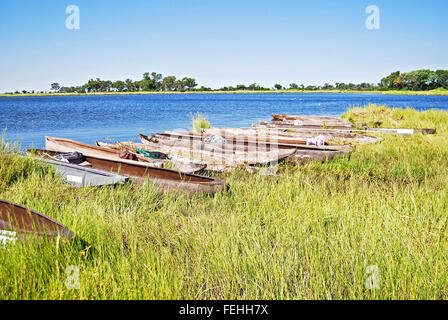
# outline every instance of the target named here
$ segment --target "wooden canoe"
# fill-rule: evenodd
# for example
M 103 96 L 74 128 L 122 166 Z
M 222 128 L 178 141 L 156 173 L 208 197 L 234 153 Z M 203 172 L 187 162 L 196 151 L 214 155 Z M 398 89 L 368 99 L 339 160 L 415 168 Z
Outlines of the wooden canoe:
M 333 145 L 335 140 L 339 144 L 370 144 L 378 142 L 382 140 L 382 138 L 370 135 L 348 132 L 327 130 L 323 129 L 319 130 L 302 129 L 292 128 L 287 129 L 283 128 L 269 128 L 264 126 L 258 125 L 253 125 L 252 129 L 259 131 L 264 131 L 268 134 L 283 136 L 298 137 L 305 139 L 313 138 L 319 135 L 323 135 L 327 138 L 329 147 Z
M 174 158 L 167 160 L 163 160 L 165 161 L 163 167 L 169 162 L 170 166 L 170 169 L 174 169 L 182 173 L 192 174 L 200 171 L 206 168 L 206 164 L 186 158 Z M 122 151 L 125 150 L 138 154 L 137 148 L 144 149 L 136 143 L 132 142 L 118 142 L 117 144 L 113 144 L 96 141 L 95 140 L 95 144 L 100 147 Z M 158 151 L 163 152 L 160 150 L 147 150 L 150 151 Z
M 236 144 L 250 146 L 257 146 L 266 150 L 289 149 L 323 150 L 340 151 L 351 151 L 354 146 L 320 146 L 306 145 L 306 141 L 302 139 L 293 139 L 270 135 L 271 136 L 263 135 L 241 135 L 223 132 L 220 134 L 216 132 L 217 135 L 225 139 L 229 145 Z M 167 131 L 163 134 L 186 139 L 191 138 L 189 139 L 203 140 L 207 138 L 207 135 L 203 133 L 189 132 L 175 132 Z
M 344 122 L 348 122 L 343 119 L 339 117 L 329 116 L 323 116 L 303 115 L 293 115 L 277 114 L 273 114 L 271 115 L 274 120 L 300 120 L 321 121 L 325 121 Z
M 281 143 L 299 145 L 307 145 L 307 140 L 320 135 L 312 132 L 303 133 L 297 132 L 288 132 L 285 130 L 280 129 L 264 130 L 253 128 L 249 129 L 231 128 L 215 128 L 211 129 L 204 129 L 204 134 L 217 135 L 224 137 L 229 137 L 240 136 L 247 137 L 250 139 L 266 140 L 266 138 Z M 352 135 L 349 140 L 348 134 L 345 134 L 345 138 L 333 136 L 329 136 L 322 134 L 326 136 L 327 142 L 326 148 L 330 148 L 336 150 L 349 150 L 353 147 L 351 145 L 358 141 L 361 142 L 368 143 L 377 142 L 379 138 L 359 135 L 355 137 Z M 341 140 L 343 140 L 344 144 L 341 144 Z M 333 142 L 337 140 L 338 144 Z
M 290 124 L 298 126 L 336 126 L 353 127 L 352 123 L 337 117 L 313 116 L 306 116 L 284 115 L 272 115 L 273 119 L 272 122 L 276 122 L 286 124 Z
M 112 172 L 129 177 L 134 183 L 142 183 L 147 179 L 151 182 L 161 191 L 179 191 L 190 195 L 203 194 L 214 194 L 220 190 L 229 190 L 229 185 L 225 182 L 207 177 L 191 174 L 184 174 L 174 170 L 160 168 L 152 166 L 148 163 L 121 159 L 117 160 L 104 159 L 86 155 L 84 155 L 86 161 L 92 168 L 103 171 Z M 52 157 L 58 153 L 54 151 L 33 149 L 35 150 L 29 150 L 39 156 L 49 155 Z
M 45 139 L 45 146 L 46 150 L 54 151 L 59 152 L 71 152 L 76 151 L 81 153 L 85 156 L 90 156 L 104 159 L 115 160 L 123 160 L 119 157 L 120 151 L 90 145 L 86 144 L 76 141 L 64 138 L 50 137 L 46 136 Z M 157 167 L 162 167 L 165 160 L 158 160 L 146 158 L 137 154 L 138 162 L 145 162 Z
M 288 157 L 294 153 L 294 149 L 273 150 L 251 149 L 250 148 L 246 151 L 229 149 L 224 149 L 219 146 L 215 146 L 211 144 L 206 144 L 202 141 L 193 141 L 189 139 L 179 140 L 175 141 L 161 140 L 156 143 L 155 140 L 141 134 L 139 136 L 146 149 L 155 150 L 163 150 L 162 152 L 198 160 L 205 163 L 218 164 L 229 167 L 235 167 L 247 165 L 254 165 L 267 164 L 280 161 Z
M 248 152 L 255 153 L 262 155 L 264 154 L 268 155 L 266 148 L 262 148 L 254 146 L 249 146 L 241 145 L 230 143 L 212 143 L 201 140 L 189 139 L 190 138 L 183 139 L 180 137 L 173 137 L 169 135 L 159 134 L 152 134 L 151 138 L 144 135 L 140 135 L 141 140 L 146 143 L 151 142 L 161 145 L 171 147 L 182 147 L 199 150 L 203 150 L 211 152 L 228 154 L 244 155 L 248 153 Z M 278 155 L 281 159 L 280 160 L 284 157 L 288 156 L 288 154 L 285 150 L 285 152 Z
M 303 124 L 296 124 L 295 125 L 293 121 L 273 121 L 267 122 L 263 121 L 259 121 L 260 124 L 267 124 L 275 127 L 284 128 L 295 128 L 316 129 L 345 129 L 347 130 L 354 129 L 354 127 L 350 125 L 343 125 L 335 124 L 331 125 L 323 124 L 309 124 L 311 123 Z
M 0 200 L 0 242 L 4 245 L 8 242 L 14 242 L 19 239 L 32 235 L 50 237 L 50 238 L 61 237 L 71 239 L 75 236 L 68 228 L 61 224 L 42 214 L 17 204 L 15 204 L 5 200 Z
M 223 152 L 235 152 L 239 153 L 256 151 L 257 152 L 265 152 L 267 148 L 261 148 L 254 146 L 248 146 L 243 144 L 227 143 L 214 143 L 206 142 L 201 139 L 190 139 L 190 135 L 186 138 L 179 136 L 172 136 L 168 134 L 153 133 L 150 139 L 142 134 L 139 138 L 149 140 L 153 142 L 167 145 L 171 145 L 174 143 L 177 145 L 191 146 L 198 149 L 212 151 L 217 149 Z
M 245 146 L 249 148 L 255 148 L 259 147 L 263 150 L 294 149 L 294 153 L 284 159 L 284 161 L 296 163 L 301 163 L 311 161 L 329 161 L 338 157 L 350 157 L 352 151 L 340 150 L 335 150 L 330 147 L 320 147 L 300 145 L 280 144 L 270 144 L 269 141 L 237 141 L 233 140 L 228 142 L 230 146 L 234 145 Z M 171 139 L 196 140 L 202 141 L 205 136 L 199 133 L 185 132 L 176 133 L 172 132 L 166 132 L 163 134 L 156 134 L 168 137 Z M 146 136 L 140 135 L 141 138 Z
M 327 128 L 312 126 L 294 126 L 286 124 L 275 122 L 270 122 L 260 121 L 258 125 L 254 125 L 254 127 L 262 128 L 261 127 L 273 129 L 293 130 L 298 132 L 301 131 L 329 132 L 348 133 L 367 133 L 365 134 L 389 133 L 401 135 L 409 135 L 417 133 L 428 134 L 435 134 L 437 129 L 419 128 L 410 129 L 402 128 L 377 128 L 363 127 L 359 128 L 337 127 L 327 127 Z
M 371 128 L 365 127 L 362 129 L 368 132 L 391 133 L 392 133 L 400 135 L 411 135 L 416 133 L 429 134 L 434 134 L 436 133 L 436 129 L 429 129 L 425 128 L 421 129 L 422 128 L 410 129 L 390 128 Z
M 289 147 L 295 150 L 293 154 L 282 160 L 283 161 L 295 163 L 304 163 L 310 161 L 330 161 L 338 157 L 349 157 L 351 152 L 332 150 L 324 150 L 308 149 Z M 156 141 L 159 143 L 184 143 L 188 144 L 193 143 L 201 143 L 201 141 L 187 139 L 180 137 L 172 136 L 165 134 L 153 134 L 151 138 L 141 135 L 140 136 L 143 142 L 144 139 L 152 141 Z M 255 145 L 250 145 L 238 144 L 232 143 L 234 144 L 223 144 L 223 146 L 232 152 L 232 150 L 243 150 L 247 152 L 257 150 L 265 150 L 271 148 L 270 145 L 260 148 Z M 213 169 L 207 167 L 207 170 L 214 171 Z M 218 171 L 222 171 L 222 168 L 215 170 Z M 251 168 L 246 167 L 247 169 Z

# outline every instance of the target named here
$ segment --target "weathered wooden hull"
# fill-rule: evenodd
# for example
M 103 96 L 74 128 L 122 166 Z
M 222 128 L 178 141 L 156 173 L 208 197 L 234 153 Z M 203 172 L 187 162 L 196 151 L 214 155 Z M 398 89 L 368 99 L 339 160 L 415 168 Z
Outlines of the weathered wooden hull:
M 333 146 L 316 146 L 293 143 L 283 142 L 285 141 L 279 141 L 275 137 L 263 136 L 265 137 L 249 136 L 237 136 L 225 135 L 224 137 L 229 145 L 237 144 L 238 145 L 242 145 L 248 147 L 258 147 L 264 150 L 289 149 L 317 150 L 321 150 L 340 151 L 336 149 L 338 148 L 333 148 Z M 162 135 L 173 137 L 171 138 L 192 139 L 201 141 L 206 138 L 204 134 L 199 133 L 187 132 L 173 132 L 167 131 Z M 351 150 L 350 146 L 344 146 L 343 151 L 347 151 Z M 349 149 L 350 150 L 345 150 L 345 148 Z
M 182 173 L 192 174 L 200 171 L 206 168 L 206 164 L 204 164 L 198 161 L 194 161 L 190 159 L 184 158 L 180 159 L 180 158 L 175 159 L 173 158 L 168 160 L 164 160 L 164 164 L 169 161 L 170 163 L 170 168 L 178 171 Z M 95 141 L 96 145 L 100 147 L 106 148 L 123 151 L 123 150 L 127 150 L 132 152 L 137 153 L 136 148 L 145 149 L 142 144 L 131 142 L 119 142 L 116 144 L 112 144 Z M 156 151 L 163 152 L 163 150 L 147 150 L 150 151 Z
M 305 116 L 299 116 L 277 115 L 273 115 L 274 119 L 270 122 L 289 124 L 299 126 L 321 126 L 344 127 L 351 127 L 353 124 L 340 118 L 332 117 Z
M 85 156 L 90 156 L 104 159 L 115 160 L 124 160 L 119 158 L 120 151 L 86 144 L 76 141 L 68 139 L 63 138 L 49 137 L 45 137 L 45 146 L 46 150 L 54 151 L 59 152 L 71 152 L 76 151 L 81 153 Z M 137 154 L 138 162 L 143 162 L 151 164 L 153 166 L 162 167 L 164 160 L 156 160 L 150 159 Z
M 151 166 L 147 163 L 131 161 L 122 159 L 116 160 L 103 159 L 85 155 L 85 160 L 94 169 L 110 172 L 114 172 L 128 177 L 136 183 L 142 183 L 147 179 L 151 182 L 161 191 L 169 191 L 182 192 L 190 195 L 201 194 L 214 194 L 220 190 L 229 190 L 229 184 L 219 180 L 192 174 L 184 174 L 177 171 L 155 167 Z M 52 156 L 58 152 L 43 150 L 33 150 L 36 154 L 41 155 L 44 153 L 48 153 Z
M 289 144 L 293 145 L 306 146 L 308 139 L 315 138 L 318 134 L 310 132 L 305 134 L 306 133 L 287 132 L 280 129 L 267 130 L 263 130 L 252 128 L 253 129 L 219 128 L 212 129 L 207 129 L 203 131 L 206 134 L 218 135 L 225 138 L 236 139 L 240 140 L 243 138 L 253 141 L 269 141 L 272 143 Z M 347 140 L 348 144 L 335 144 L 335 143 L 322 146 L 324 148 L 329 148 L 333 150 L 351 150 L 352 148 L 351 144 L 356 143 L 355 139 Z M 375 140 L 378 138 L 372 137 L 369 138 Z M 330 137 L 334 139 L 336 137 Z
M 330 140 L 329 147 L 333 147 L 331 140 L 336 140 L 340 144 L 369 144 L 376 143 L 382 140 L 382 138 L 377 137 L 365 134 L 356 133 L 332 130 L 318 129 L 314 130 L 308 129 L 286 128 L 269 128 L 265 126 L 259 125 L 253 125 L 253 129 L 257 131 L 263 131 L 268 132 L 265 134 L 277 134 L 281 136 L 302 137 L 300 138 L 308 139 L 313 138 L 319 135 L 323 135 Z
M 351 123 L 341 118 L 332 116 L 320 116 L 300 115 L 291 115 L 273 114 L 271 115 L 274 120 L 281 121 L 289 120 L 316 121 L 322 121 L 320 122 L 326 121 L 342 123 L 346 124 L 350 124 Z
M 155 140 L 143 135 L 139 135 L 143 143 L 147 148 L 157 150 L 162 149 L 164 153 L 168 153 L 181 156 L 188 157 L 211 164 L 217 164 L 229 167 L 235 167 L 249 165 L 269 164 L 269 163 L 281 161 L 294 153 L 294 149 L 270 150 L 269 151 L 258 148 L 244 150 L 225 149 L 220 145 L 216 145 L 188 139 L 176 140 L 169 140 L 159 139 L 158 143 L 152 142 Z
M 293 123 L 295 122 L 291 121 L 270 121 L 272 122 L 259 121 L 259 124 L 264 125 L 270 126 L 274 128 L 294 128 L 315 129 L 333 129 L 350 130 L 354 130 L 354 126 L 345 125 L 333 124 L 335 125 L 319 124 L 304 124 L 298 125 Z
M 278 129 L 298 131 L 330 132 L 349 133 L 369 133 L 373 134 L 380 133 L 389 133 L 401 135 L 409 135 L 417 133 L 428 134 L 435 134 L 437 129 L 419 128 L 412 129 L 400 128 L 377 128 L 363 127 L 359 128 L 351 127 L 333 127 L 313 126 L 296 126 L 280 122 L 271 122 L 259 121 L 259 125 L 254 125 L 254 127 L 261 127 L 273 129 Z
M 48 237 L 52 238 L 57 237 L 72 239 L 74 235 L 68 228 L 46 216 L 20 205 L 9 202 L 10 201 L 0 200 L 0 243 L 15 242 L 15 240 L 23 238 L 31 235 Z
M 229 146 L 236 145 L 248 148 L 260 148 L 263 150 L 276 150 L 283 149 L 290 150 L 292 149 L 296 151 L 282 160 L 285 161 L 297 163 L 301 163 L 309 161 L 329 161 L 337 157 L 350 157 L 352 151 L 346 150 L 337 150 L 331 149 L 331 146 L 322 147 L 299 145 L 275 143 L 271 144 L 269 140 L 258 141 L 249 139 L 244 141 L 232 139 L 227 141 Z M 196 133 L 184 133 L 166 132 L 163 134 L 156 134 L 174 139 L 176 139 L 189 140 L 188 139 L 201 141 L 205 138 L 203 135 Z M 141 138 L 146 136 L 140 135 Z

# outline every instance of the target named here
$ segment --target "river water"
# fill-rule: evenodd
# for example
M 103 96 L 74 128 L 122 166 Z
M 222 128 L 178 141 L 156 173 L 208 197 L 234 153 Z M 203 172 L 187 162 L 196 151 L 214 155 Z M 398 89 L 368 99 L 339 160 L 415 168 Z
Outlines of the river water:
M 250 94 L 196 94 L 164 94 L 69 96 L 37 97 L 0 97 L 0 127 L 4 132 L 4 139 L 9 142 L 20 141 L 22 148 L 32 147 L 43 148 L 45 135 L 68 138 L 91 144 L 96 140 L 129 140 L 138 141 L 137 133 L 147 134 L 169 130 L 186 130 L 191 128 L 191 116 L 199 112 L 205 115 L 213 126 L 248 127 L 260 120 L 270 120 L 271 113 L 338 116 L 353 106 L 360 106 L 370 103 L 385 104 L 392 107 L 411 107 L 421 111 L 434 108 L 448 110 L 448 96 L 422 96 L 402 95 L 318 93 L 272 93 Z

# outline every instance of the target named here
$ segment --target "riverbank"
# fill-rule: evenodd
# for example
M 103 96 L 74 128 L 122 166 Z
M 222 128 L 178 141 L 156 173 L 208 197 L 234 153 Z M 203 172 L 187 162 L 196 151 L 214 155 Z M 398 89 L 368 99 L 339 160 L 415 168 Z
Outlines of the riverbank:
M 384 107 L 370 106 L 350 110 L 344 117 L 360 122 L 383 121 L 385 126 L 437 128 L 437 135 L 416 135 L 408 137 L 386 135 L 381 143 L 358 147 L 349 160 L 340 159 L 331 163 L 312 163 L 298 167 L 282 166 L 277 176 L 261 176 L 238 171 L 222 176 L 231 185 L 231 191 L 211 197 L 158 196 L 151 185 L 73 189 L 66 186 L 48 170 L 29 160 L 16 157 L 8 158 L 0 151 L 0 198 L 25 205 L 61 222 L 87 242 L 88 246 L 48 243 L 18 244 L 0 252 L 0 299 L 448 299 L 448 259 L 446 253 L 448 246 L 448 144 L 448 112 L 432 110 L 421 113 L 411 109 L 391 109 Z M 70 265 L 79 268 L 79 289 L 68 289 L 65 284 L 73 278 L 65 272 Z
M 245 91 L 241 90 L 235 91 L 187 91 L 183 92 L 171 91 L 160 91 L 146 92 L 142 91 L 132 92 L 101 92 L 79 93 L 37 93 L 15 94 L 0 94 L 0 97 L 28 97 L 51 96 L 75 96 L 98 95 L 142 95 L 175 94 L 236 94 L 271 93 L 356 93 L 394 95 L 403 95 L 446 96 L 448 95 L 448 90 L 442 89 L 436 89 L 438 90 L 422 91 L 407 91 L 403 90 L 381 91 L 369 91 L 347 90 L 275 90 Z

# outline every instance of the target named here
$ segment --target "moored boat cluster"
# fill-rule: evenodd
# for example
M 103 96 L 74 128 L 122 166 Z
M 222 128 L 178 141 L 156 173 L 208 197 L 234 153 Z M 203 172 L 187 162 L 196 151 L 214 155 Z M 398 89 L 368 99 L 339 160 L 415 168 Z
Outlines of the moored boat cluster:
M 220 180 L 196 174 L 202 172 L 222 172 L 244 167 L 251 172 L 258 172 L 262 169 L 275 167 L 280 162 L 299 164 L 310 161 L 330 161 L 339 157 L 349 158 L 353 150 L 359 145 L 375 143 L 381 141 L 375 134 L 380 133 L 407 135 L 417 133 L 434 134 L 436 129 L 420 129 L 370 128 L 365 125 L 353 124 L 337 117 L 272 115 L 273 119 L 268 122 L 260 122 L 249 128 L 217 128 L 201 129 L 200 133 L 194 131 L 154 133 L 149 136 L 139 134 L 140 142 L 118 142 L 114 144 L 98 142 L 94 146 L 68 139 L 52 137 L 45 137 L 45 150 L 30 149 L 26 152 L 35 156 L 40 160 L 55 168 L 56 173 L 63 177 L 67 182 L 77 187 L 107 185 L 127 182 L 140 183 L 148 179 L 160 192 L 182 192 L 189 195 L 204 194 L 212 195 L 219 191 L 227 191 L 230 185 Z M 65 227 L 38 213 L 6 201 L 0 201 L 0 240 L 4 242 L 15 238 L 17 233 L 46 233 L 51 236 L 62 235 L 70 238 L 74 235 Z

